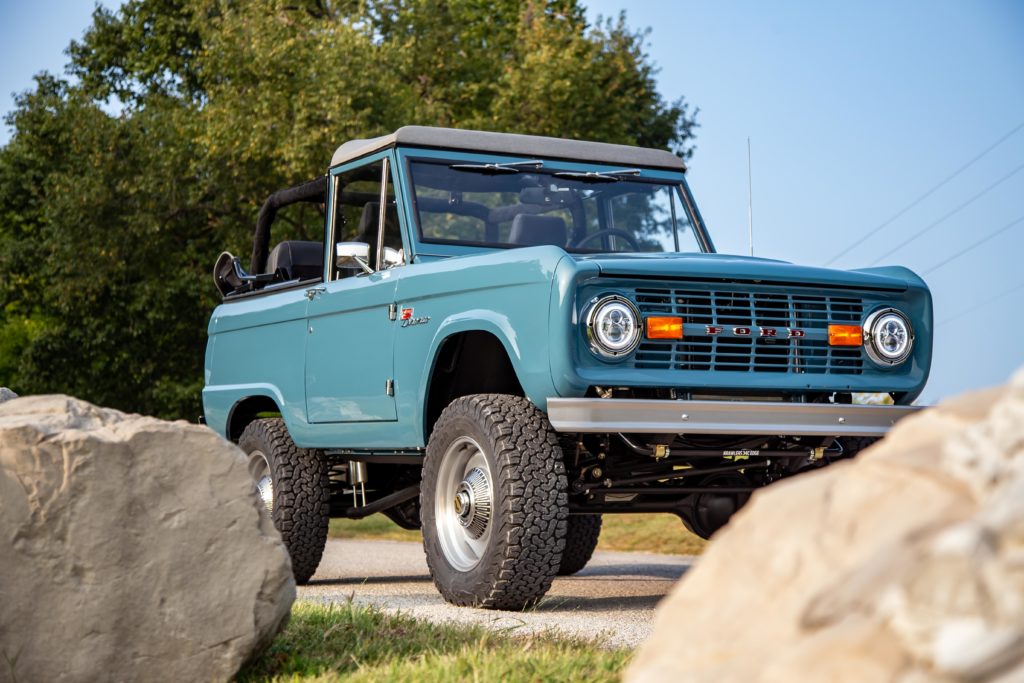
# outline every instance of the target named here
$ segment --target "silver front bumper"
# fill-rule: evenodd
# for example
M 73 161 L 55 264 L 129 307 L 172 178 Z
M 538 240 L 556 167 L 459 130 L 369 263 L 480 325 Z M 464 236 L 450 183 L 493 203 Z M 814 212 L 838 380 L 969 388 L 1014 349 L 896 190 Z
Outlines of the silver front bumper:
M 920 407 L 733 401 L 691 401 L 612 399 L 576 399 L 548 398 L 548 417 L 555 430 L 561 432 L 622 433 L 774 435 L 783 436 L 834 436 L 881 437 L 899 420 L 917 411 Z

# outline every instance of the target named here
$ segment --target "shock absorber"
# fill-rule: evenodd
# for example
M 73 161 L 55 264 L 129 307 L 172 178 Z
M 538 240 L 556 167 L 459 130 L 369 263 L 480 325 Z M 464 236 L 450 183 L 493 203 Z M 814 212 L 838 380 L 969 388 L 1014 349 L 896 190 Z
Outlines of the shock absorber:
M 365 484 L 367 477 L 366 463 L 360 461 L 349 461 L 349 482 L 352 487 L 353 503 L 353 507 L 366 506 Z

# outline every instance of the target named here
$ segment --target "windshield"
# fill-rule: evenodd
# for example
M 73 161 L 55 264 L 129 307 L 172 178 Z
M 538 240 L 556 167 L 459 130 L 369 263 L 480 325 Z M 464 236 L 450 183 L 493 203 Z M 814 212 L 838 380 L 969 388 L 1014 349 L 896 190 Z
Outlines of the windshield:
M 475 164 L 416 160 L 410 164 L 421 242 L 505 248 L 551 244 L 575 253 L 702 251 L 678 184 L 638 179 L 638 169 L 579 171 L 559 170 L 551 161 Z

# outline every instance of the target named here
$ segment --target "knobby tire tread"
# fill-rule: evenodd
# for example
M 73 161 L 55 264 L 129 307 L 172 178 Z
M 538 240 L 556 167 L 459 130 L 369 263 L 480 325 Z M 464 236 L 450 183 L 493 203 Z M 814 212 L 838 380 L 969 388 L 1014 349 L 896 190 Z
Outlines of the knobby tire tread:
M 296 447 L 282 418 L 262 418 L 254 421 L 247 426 L 239 440 L 239 445 L 247 454 L 257 448 L 267 455 L 271 465 L 274 493 L 273 522 L 281 535 L 291 558 L 293 574 L 297 584 L 306 584 L 314 574 L 321 560 L 326 543 L 329 523 L 330 485 L 327 463 L 318 451 Z

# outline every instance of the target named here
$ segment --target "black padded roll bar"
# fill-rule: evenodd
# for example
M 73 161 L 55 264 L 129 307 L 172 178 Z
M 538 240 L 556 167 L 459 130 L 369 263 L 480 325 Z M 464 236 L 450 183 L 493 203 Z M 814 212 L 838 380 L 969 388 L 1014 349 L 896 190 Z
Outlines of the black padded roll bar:
M 253 250 L 249 272 L 255 274 L 262 273 L 266 266 L 271 235 L 271 227 L 278 209 L 293 204 L 301 202 L 318 203 L 326 203 L 327 189 L 327 179 L 325 175 L 294 187 L 278 191 L 270 195 L 261 208 L 257 220 L 257 224 L 253 242 Z

